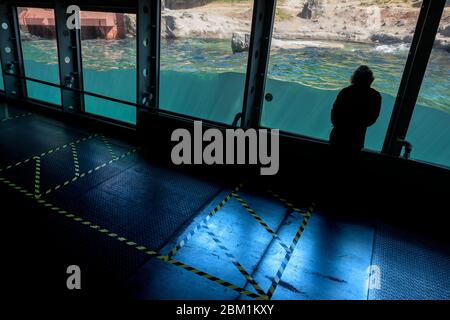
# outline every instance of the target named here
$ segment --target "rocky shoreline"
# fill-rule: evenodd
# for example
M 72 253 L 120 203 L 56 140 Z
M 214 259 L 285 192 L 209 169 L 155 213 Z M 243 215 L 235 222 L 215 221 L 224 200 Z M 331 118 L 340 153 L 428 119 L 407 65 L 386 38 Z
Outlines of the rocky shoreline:
M 411 45 L 422 0 L 278 0 L 273 34 L 272 49 L 290 48 L 299 49 L 306 47 L 342 47 L 344 43 L 352 42 L 385 45 L 402 45 L 407 46 Z M 191 38 L 210 39 L 221 39 L 229 41 L 233 52 L 240 52 L 248 50 L 250 37 L 253 5 L 253 0 L 162 0 L 163 5 L 161 17 L 161 38 L 166 39 L 187 39 Z M 85 26 L 83 38 L 89 38 L 86 32 L 90 31 L 91 39 L 100 38 L 119 39 L 136 37 L 136 14 L 121 14 L 111 26 L 106 26 L 99 20 L 98 25 Z M 447 6 L 444 12 L 436 39 L 435 47 L 450 52 L 450 0 L 447 0 Z M 43 38 L 50 38 L 52 27 L 42 22 L 42 25 L 30 26 L 21 31 L 22 40 L 28 40 Z M 119 26 L 125 31 L 113 33 L 109 30 Z M 96 13 L 82 12 L 82 15 L 91 15 Z M 39 11 L 34 15 L 41 16 L 43 9 Z M 36 21 L 31 18 L 30 23 Z
M 384 5 L 374 5 L 378 1 L 328 0 L 280 0 L 277 9 L 277 13 L 273 35 L 274 39 L 273 43 L 276 48 L 282 48 L 286 46 L 302 46 L 302 40 L 311 45 L 326 42 L 352 42 L 390 45 L 411 43 L 419 13 L 421 1 L 390 1 Z M 214 2 L 204 5 L 205 1 L 197 1 L 183 2 L 187 8 L 181 8 L 176 5 L 177 1 L 167 2 L 162 13 L 161 34 L 163 38 L 171 39 L 184 38 L 198 38 L 231 39 L 233 51 L 237 52 L 247 50 L 252 18 L 252 6 L 250 1 L 242 1 L 231 4 L 220 2 Z M 450 52 L 450 6 L 444 13 L 436 40 L 436 47 L 446 50 Z

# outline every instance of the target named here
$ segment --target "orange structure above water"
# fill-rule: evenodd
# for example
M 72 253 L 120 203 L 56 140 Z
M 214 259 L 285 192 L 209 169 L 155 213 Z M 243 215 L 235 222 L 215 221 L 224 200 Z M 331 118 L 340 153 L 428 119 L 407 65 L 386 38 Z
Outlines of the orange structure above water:
M 116 39 L 121 39 L 125 38 L 125 31 L 124 14 L 122 13 L 98 12 L 84 11 L 80 13 L 82 39 L 96 39 L 98 38 L 111 40 Z M 28 32 L 32 35 L 45 38 L 56 38 L 56 33 L 54 11 L 51 9 L 29 8 L 19 8 L 18 13 L 19 22 L 22 30 Z

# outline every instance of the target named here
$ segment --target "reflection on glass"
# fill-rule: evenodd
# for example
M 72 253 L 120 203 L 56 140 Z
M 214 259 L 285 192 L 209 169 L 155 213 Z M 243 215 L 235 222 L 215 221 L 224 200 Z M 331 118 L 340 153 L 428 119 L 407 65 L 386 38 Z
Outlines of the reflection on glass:
M 135 14 L 129 14 L 109 12 L 102 12 L 82 11 L 81 16 L 81 24 L 83 71 L 84 89 L 87 91 L 118 99 L 135 103 L 136 99 L 136 22 Z M 85 111 L 94 114 L 133 124 L 136 124 L 136 107 L 117 103 L 87 95 L 85 95 Z
M 335 1 L 308 1 L 280 1 L 277 7 L 266 89 L 266 93 L 273 93 L 273 101 L 264 103 L 261 125 L 328 141 L 331 129 L 330 112 L 338 91 L 349 85 L 349 81 L 353 71 L 359 66 L 364 64 L 370 66 L 376 77 L 373 87 L 382 93 L 383 99 L 382 112 L 376 124 L 368 129 L 365 148 L 381 151 L 387 129 L 419 13 L 419 7 L 411 1 L 393 1 L 385 2 L 368 0 L 347 2 Z
M 210 1 L 205 5 L 201 5 L 194 1 L 182 1 L 166 1 L 166 7 L 162 12 L 161 25 L 160 108 L 183 114 L 224 123 L 231 124 L 236 114 L 242 111 L 245 78 L 248 55 L 248 44 L 252 17 L 253 1 Z
M 5 90 L 3 80 L 3 73 L 1 73 L 0 76 L 0 90 Z
M 3 70 L 0 68 L 0 90 L 5 90 L 4 85 L 3 74 Z M 1 59 L 0 61 L 0 65 L 1 67 Z
M 444 21 L 449 21 L 450 13 L 450 8 L 446 8 L 437 36 L 417 102 L 407 136 L 407 141 L 413 144 L 412 158 L 445 166 L 450 167 L 450 69 L 450 43 L 448 39 L 449 26 L 444 23 Z
M 24 63 L 25 76 L 49 82 L 60 85 L 59 74 L 55 22 L 54 13 L 53 9 L 29 8 L 22 7 L 17 9 L 20 29 L 20 33 Z M 26 81 L 28 97 L 59 105 L 61 104 L 61 93 L 59 88 L 52 87 L 31 81 Z

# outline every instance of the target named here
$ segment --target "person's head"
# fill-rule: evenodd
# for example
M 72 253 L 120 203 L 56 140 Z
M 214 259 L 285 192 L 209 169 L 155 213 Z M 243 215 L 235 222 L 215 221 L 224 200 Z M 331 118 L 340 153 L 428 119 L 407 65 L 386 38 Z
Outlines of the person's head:
M 373 73 L 369 67 L 364 65 L 362 65 L 355 70 L 351 78 L 351 83 L 355 85 L 358 85 L 370 87 L 374 80 L 375 79 Z

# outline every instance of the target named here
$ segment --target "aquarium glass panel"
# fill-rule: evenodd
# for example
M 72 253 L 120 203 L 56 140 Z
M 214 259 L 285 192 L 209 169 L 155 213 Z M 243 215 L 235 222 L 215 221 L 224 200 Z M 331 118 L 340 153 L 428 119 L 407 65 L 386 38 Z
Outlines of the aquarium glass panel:
M 1 69 L 0 72 L 0 90 L 5 90 L 4 86 L 3 77 L 3 73 Z
M 5 90 L 4 85 L 3 74 L 3 70 L 1 68 L 2 64 L 1 63 L 1 58 L 0 60 L 0 90 Z
M 242 111 L 244 90 L 248 55 L 248 44 L 250 36 L 253 5 L 253 1 L 193 1 L 181 0 L 179 1 L 166 1 L 161 18 L 160 106 L 160 108 L 174 112 L 223 123 L 231 124 L 236 114 Z
M 54 10 L 50 9 L 20 7 L 17 8 L 23 57 L 24 63 L 25 76 L 45 81 L 60 85 L 58 59 Z M 50 86 L 27 80 L 26 83 L 28 97 L 54 104 L 61 105 L 61 92 L 59 88 Z
M 420 10 L 420 1 L 377 1 L 373 0 L 357 1 L 307 1 L 280 1 L 277 6 L 266 88 L 266 93 L 273 94 L 273 101 L 264 101 L 261 125 L 266 127 L 275 128 L 292 133 L 328 141 L 332 127 L 330 113 L 334 102 L 339 91 L 350 84 L 350 78 L 354 70 L 361 65 L 368 65 L 373 71 L 376 78 L 373 87 L 381 93 L 383 98 L 381 114 L 376 124 L 367 130 L 365 148 L 377 151 L 381 150 L 385 137 L 415 28 Z
M 129 102 L 136 103 L 136 14 L 130 14 L 111 12 L 104 12 L 82 11 L 80 15 L 81 20 L 82 54 L 84 91 L 90 92 Z M 91 96 L 85 94 L 85 111 L 97 115 L 132 124 L 136 124 L 136 108 L 131 106 Z
M 408 130 L 407 139 L 413 146 L 411 158 L 420 160 L 450 167 L 450 61 L 450 47 L 446 33 L 448 36 L 449 28 L 448 23 L 450 15 L 450 8 L 446 8 L 436 39 L 424 79 L 414 111 L 413 117 Z

